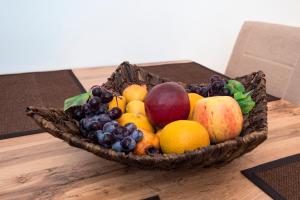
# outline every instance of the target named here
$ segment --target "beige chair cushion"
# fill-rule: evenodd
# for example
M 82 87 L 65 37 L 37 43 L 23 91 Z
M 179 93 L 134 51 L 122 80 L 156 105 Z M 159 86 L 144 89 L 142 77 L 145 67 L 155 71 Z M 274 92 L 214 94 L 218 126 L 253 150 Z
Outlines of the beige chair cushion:
M 300 105 L 300 28 L 281 25 L 257 22 L 252 22 L 245 22 L 240 32 L 234 48 L 225 73 L 229 76 L 232 77 L 240 76 L 254 71 L 261 70 L 265 72 L 267 81 L 267 92 L 272 95 L 283 98 Z

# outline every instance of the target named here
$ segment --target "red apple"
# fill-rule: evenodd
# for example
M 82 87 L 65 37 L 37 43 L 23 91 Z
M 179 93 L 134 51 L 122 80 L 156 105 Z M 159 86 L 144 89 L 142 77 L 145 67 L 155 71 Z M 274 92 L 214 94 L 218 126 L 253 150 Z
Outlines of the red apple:
M 146 115 L 150 122 L 154 125 L 161 128 L 167 124 L 174 121 L 179 120 L 183 120 L 187 119 L 189 114 L 190 108 L 189 98 L 187 93 L 183 87 L 177 83 L 173 82 L 167 82 L 154 86 L 147 95 L 144 102 L 145 104 L 145 109 Z

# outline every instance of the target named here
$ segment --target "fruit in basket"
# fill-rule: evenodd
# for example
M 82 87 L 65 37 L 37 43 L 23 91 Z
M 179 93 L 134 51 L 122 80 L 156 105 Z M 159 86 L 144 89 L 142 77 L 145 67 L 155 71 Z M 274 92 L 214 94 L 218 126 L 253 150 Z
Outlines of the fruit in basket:
M 134 100 L 130 102 L 126 105 L 126 112 L 129 113 L 141 114 L 145 116 L 146 116 L 144 102 L 143 102 L 139 100 Z
M 116 151 L 119 152 L 123 152 L 127 153 L 132 152 L 135 148 L 137 143 L 143 139 L 143 132 L 138 129 L 137 128 L 135 124 L 131 123 L 126 124 L 125 126 L 121 126 L 118 122 L 114 121 L 111 121 L 104 124 L 102 130 L 97 130 L 94 135 L 90 136 L 93 137 L 97 139 L 99 144 L 103 147 L 107 148 L 111 148 Z
M 217 96 L 215 97 L 209 97 L 198 101 L 195 107 L 193 117 L 194 120 L 200 122 L 207 130 L 210 136 L 211 142 L 216 143 L 223 142 L 223 141 L 237 137 L 240 133 L 242 129 L 243 125 L 243 116 L 239 105 L 236 100 L 229 96 Z
M 127 124 L 128 123 L 133 123 L 138 127 L 136 128 L 141 129 L 153 132 L 154 130 L 148 119 L 144 116 L 140 114 L 128 113 L 124 113 L 118 120 L 119 123 L 123 126 Z
M 92 110 L 96 110 L 100 108 L 99 107 L 101 103 L 101 99 L 99 97 L 95 96 L 91 98 L 88 102 Z
M 192 93 L 196 93 L 204 97 L 215 96 L 230 96 L 231 94 L 229 89 L 225 87 L 226 83 L 226 80 L 225 80 L 218 75 L 212 75 L 210 78 L 210 83 L 207 85 L 190 85 L 187 89 L 188 92 Z
M 111 119 L 115 120 L 121 117 L 122 113 L 122 111 L 119 107 L 115 107 L 108 111 L 108 114 Z
M 97 96 L 97 97 L 101 98 L 102 92 L 102 90 L 100 86 L 96 86 L 92 87 L 92 94 L 93 96 Z
M 154 133 L 150 131 L 145 130 L 141 130 L 143 134 L 143 137 L 141 141 L 137 143 L 135 149 L 134 148 L 134 153 L 138 155 L 143 155 L 150 154 L 154 152 L 159 152 L 160 144 L 159 145 L 159 140 L 158 136 Z
M 160 134 L 160 145 L 162 150 L 164 154 L 176 153 L 180 154 L 187 151 L 191 151 L 195 150 L 199 148 L 208 146 L 210 143 L 209 135 L 207 131 L 204 126 L 199 123 L 195 121 L 185 120 L 178 120 L 167 125 L 163 128 Z
M 193 111 L 196 104 L 198 100 L 205 98 L 200 95 L 196 93 L 188 93 L 190 105 L 190 112 L 188 118 L 189 119 L 191 120 L 193 116 Z
M 73 111 L 72 116 L 72 117 L 78 121 L 82 120 L 81 119 L 85 117 L 85 115 L 81 106 L 77 108 Z
M 171 122 L 182 119 L 187 119 L 190 111 L 190 107 L 189 98 L 187 93 L 183 87 L 177 83 L 173 82 L 167 82 L 155 86 L 151 89 L 145 99 L 145 107 L 146 115 L 151 123 L 152 124 L 159 127 L 162 127 Z
M 134 84 L 125 88 L 122 94 L 126 99 L 127 103 L 131 102 L 129 101 L 138 100 L 143 101 L 145 97 L 147 94 L 147 89 L 146 85 L 142 85 Z
M 136 145 L 136 142 L 132 137 L 128 136 L 124 138 L 123 138 L 120 143 L 122 147 L 123 151 L 128 152 L 129 152 L 135 149 Z
M 104 90 L 102 90 L 101 98 L 101 102 L 104 103 L 108 103 L 113 100 L 113 94 L 111 92 Z
M 114 96 L 112 101 L 110 101 L 108 105 L 109 105 L 109 110 L 110 110 L 115 107 L 119 107 L 122 111 L 124 114 L 126 105 L 126 100 L 124 96 Z

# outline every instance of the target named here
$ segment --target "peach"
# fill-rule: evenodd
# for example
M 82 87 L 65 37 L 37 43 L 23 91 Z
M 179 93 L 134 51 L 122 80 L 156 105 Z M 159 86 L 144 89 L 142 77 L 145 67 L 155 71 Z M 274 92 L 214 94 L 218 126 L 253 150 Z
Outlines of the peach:
M 240 133 L 242 129 L 243 125 L 243 116 L 239 105 L 236 100 L 229 96 L 217 96 L 213 97 L 210 97 L 199 100 L 196 105 L 194 109 L 193 120 L 200 122 L 207 130 L 209 134 L 212 143 L 218 143 L 230 139 L 237 137 Z

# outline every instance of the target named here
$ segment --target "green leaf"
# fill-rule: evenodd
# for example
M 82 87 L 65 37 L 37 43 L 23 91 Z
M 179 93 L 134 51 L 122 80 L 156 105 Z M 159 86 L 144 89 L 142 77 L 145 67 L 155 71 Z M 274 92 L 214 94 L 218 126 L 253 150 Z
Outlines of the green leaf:
M 234 99 L 238 101 L 238 100 L 247 99 L 245 98 L 250 98 L 251 100 L 251 95 L 253 91 L 250 91 L 246 93 L 238 92 L 234 93 Z
M 239 102 L 238 102 L 241 108 L 242 113 L 247 114 L 254 108 L 255 104 L 255 103 L 252 99 L 250 100 L 243 100 Z
M 234 99 L 238 101 L 239 100 L 241 100 L 247 98 L 247 95 L 242 93 L 243 92 L 238 92 L 234 93 Z
M 64 101 L 64 111 L 65 111 L 71 107 L 85 104 L 91 95 L 91 92 L 88 92 L 75 96 L 69 98 Z
M 234 94 L 238 92 L 244 93 L 245 92 L 245 88 L 244 88 L 243 84 L 238 81 L 234 80 L 228 80 L 224 87 L 230 90 L 231 94 Z

